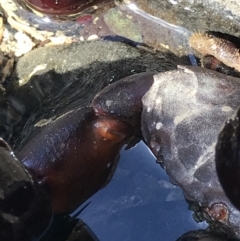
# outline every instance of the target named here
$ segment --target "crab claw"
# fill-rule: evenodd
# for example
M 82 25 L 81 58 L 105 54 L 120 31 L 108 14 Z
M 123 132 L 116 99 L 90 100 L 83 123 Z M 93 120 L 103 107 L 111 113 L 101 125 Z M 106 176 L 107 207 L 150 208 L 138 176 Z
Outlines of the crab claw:
M 132 126 L 140 127 L 141 122 L 142 104 L 142 98 L 150 88 L 152 85 L 154 80 L 153 77 L 154 73 L 150 72 L 145 73 L 135 74 L 122 79 L 106 87 L 98 94 L 97 94 L 92 103 L 94 110 L 98 115 L 107 116 L 113 116 L 121 119 L 127 122 Z
M 40 127 L 35 136 L 30 136 L 29 141 L 18 154 L 23 163 L 36 178 L 39 183 L 49 195 L 55 213 L 62 213 L 67 211 L 71 211 L 81 204 L 106 184 L 110 179 L 118 162 L 119 152 L 121 148 L 126 142 L 128 137 L 132 135 L 132 130 L 128 125 L 114 118 L 110 118 L 98 117 L 91 107 L 87 108 L 81 108 L 67 113 L 47 125 Z
M 141 98 L 148 90 L 153 82 L 153 73 L 145 73 L 131 76 L 107 87 L 100 92 L 95 98 L 90 107 L 82 108 L 68 112 L 45 126 L 37 127 L 36 134 L 32 134 L 23 148 L 18 154 L 23 163 L 36 178 L 39 183 L 48 194 L 51 200 L 55 213 L 61 213 L 74 210 L 78 206 L 84 202 L 106 184 L 110 180 L 118 162 L 120 150 L 124 144 L 129 144 L 133 137 L 141 134 L 140 125 L 142 107 Z

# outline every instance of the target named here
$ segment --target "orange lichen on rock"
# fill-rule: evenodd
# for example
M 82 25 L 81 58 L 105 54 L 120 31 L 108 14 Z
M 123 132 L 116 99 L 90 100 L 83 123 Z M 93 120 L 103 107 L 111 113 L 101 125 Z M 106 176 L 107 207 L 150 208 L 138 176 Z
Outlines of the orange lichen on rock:
M 214 36 L 202 33 L 197 32 L 192 35 L 189 40 L 189 43 L 192 48 L 198 52 L 203 55 L 211 55 L 218 59 L 223 63 L 228 66 L 231 67 L 240 72 L 240 55 L 239 51 L 233 43 L 224 39 L 218 38 Z

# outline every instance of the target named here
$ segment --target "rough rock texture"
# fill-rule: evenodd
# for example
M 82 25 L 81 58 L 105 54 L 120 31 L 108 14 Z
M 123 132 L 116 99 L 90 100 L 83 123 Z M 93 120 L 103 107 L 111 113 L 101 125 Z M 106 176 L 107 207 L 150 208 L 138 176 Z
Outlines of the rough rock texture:
M 206 32 L 206 31 L 219 32 L 237 37 L 240 35 L 240 27 L 239 23 L 240 17 L 240 2 L 236 0 L 164 0 L 120 0 L 116 1 L 116 6 L 112 3 L 106 6 L 103 4 L 98 11 L 89 12 L 89 16 L 81 13 L 77 21 L 69 19 L 69 21 L 62 23 L 52 18 L 51 24 L 45 24 L 44 17 L 40 17 L 16 6 L 12 9 L 13 5 L 12 1 L 8 0 L 6 5 L 5 0 L 0 0 L 0 5 L 6 14 L 10 16 L 13 21 L 8 21 L 10 25 L 18 31 L 23 32 L 32 38 L 42 41 L 51 41 L 47 44 L 55 44 L 72 42 L 74 37 L 74 41 L 79 39 L 82 41 L 89 39 L 101 37 L 123 37 L 125 41 L 132 41 L 145 44 L 157 50 L 169 50 L 180 56 L 192 53 L 188 45 L 188 40 L 192 33 L 197 31 Z M 31 27 L 26 28 L 26 25 L 21 25 L 26 22 L 30 23 Z
M 240 4 L 238 1 L 204 0 L 198 0 L 194 1 L 190 0 L 133 0 L 131 1 L 125 0 L 126 5 L 123 4 L 119 6 L 119 10 L 128 22 L 130 18 L 133 23 L 131 26 L 135 26 L 133 32 L 139 31 L 138 35 L 142 36 L 142 42 L 158 50 L 162 50 L 166 49 L 171 51 L 178 55 L 191 54 L 191 49 L 189 51 L 188 40 L 192 33 L 197 31 L 206 32 L 219 32 L 239 37 L 240 33 L 240 27 L 239 23 L 240 17 Z M 111 30 L 116 33 L 125 37 L 130 36 L 128 32 L 130 28 L 125 26 L 127 25 L 127 21 L 121 31 L 119 31 L 120 25 L 113 17 L 110 23 L 109 18 L 106 23 Z M 134 40 L 137 34 L 134 34 L 131 39 Z
M 240 36 L 240 27 L 239 23 L 240 19 L 240 1 L 224 0 L 166 0 L 134 0 L 134 2 L 141 8 L 147 12 L 168 22 L 172 24 L 184 27 L 192 31 L 217 31 L 230 34 L 236 36 Z

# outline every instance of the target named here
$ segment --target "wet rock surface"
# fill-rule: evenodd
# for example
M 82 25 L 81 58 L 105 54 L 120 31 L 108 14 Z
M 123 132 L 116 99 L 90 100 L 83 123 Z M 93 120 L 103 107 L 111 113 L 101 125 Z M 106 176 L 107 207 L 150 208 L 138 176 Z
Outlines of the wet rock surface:
M 238 1 L 224 0 L 207 0 L 209 1 L 201 0 L 194 1 L 188 0 L 165 0 L 161 1 L 149 0 L 137 0 L 131 1 L 147 12 L 172 24 L 186 28 L 191 31 L 216 31 L 236 36 L 239 36 L 240 32 L 239 19 L 240 21 L 240 4 Z
M 240 4 L 236 1 L 224 1 L 218 0 L 210 1 L 197 0 L 199 1 L 159 0 L 141 0 L 125 1 L 121 0 L 107 4 L 98 5 L 79 15 L 77 19 L 69 17 L 69 22 L 62 22 L 46 15 L 38 16 L 32 12 L 28 12 L 14 2 L 2 0 L 0 3 L 4 12 L 8 17 L 6 21 L 15 31 L 10 30 L 6 24 L 4 31 L 4 41 L 0 47 L 2 51 L 15 51 L 15 55 L 19 56 L 37 46 L 42 45 L 56 45 L 70 43 L 81 40 L 82 41 L 99 38 L 122 37 L 126 40 L 148 45 L 154 49 L 162 51 L 169 51 L 181 56 L 193 53 L 189 48 L 188 40 L 192 33 L 197 31 L 206 32 L 219 32 L 238 37 L 240 32 L 239 22 L 240 18 Z M 9 49 L 6 43 L 11 43 L 12 47 Z M 19 44 L 26 46 L 21 48 Z M 31 39 L 30 43 L 27 38 Z

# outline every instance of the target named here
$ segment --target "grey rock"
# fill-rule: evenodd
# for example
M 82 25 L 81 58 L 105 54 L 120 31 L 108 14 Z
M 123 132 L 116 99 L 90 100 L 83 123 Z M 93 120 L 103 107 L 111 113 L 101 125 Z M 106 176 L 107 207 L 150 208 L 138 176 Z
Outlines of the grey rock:
M 147 12 L 172 24 L 186 28 L 191 31 L 216 31 L 233 35 L 238 37 L 240 33 L 240 27 L 239 23 L 240 19 L 240 2 L 235 0 L 195 0 L 197 1 L 189 0 L 135 0 L 134 2 L 141 8 Z
M 240 35 L 240 3 L 237 1 L 209 0 L 198 0 L 194 1 L 190 0 L 133 0 L 131 1 L 125 0 L 126 5 L 122 4 L 118 7 L 123 13 L 126 19 L 129 15 L 130 16 L 135 25 L 134 31 L 139 30 L 138 35 L 142 35 L 142 42 L 160 51 L 169 50 L 174 53 L 181 56 L 184 55 L 192 54 L 192 51 L 189 47 L 188 41 L 193 32 L 199 31 L 202 32 L 218 32 L 231 35 L 237 37 Z M 122 31 L 116 32 L 117 27 L 113 28 L 108 22 L 107 25 L 111 27 L 112 30 L 115 29 L 116 34 L 123 35 Z M 125 34 L 126 37 L 127 32 Z

